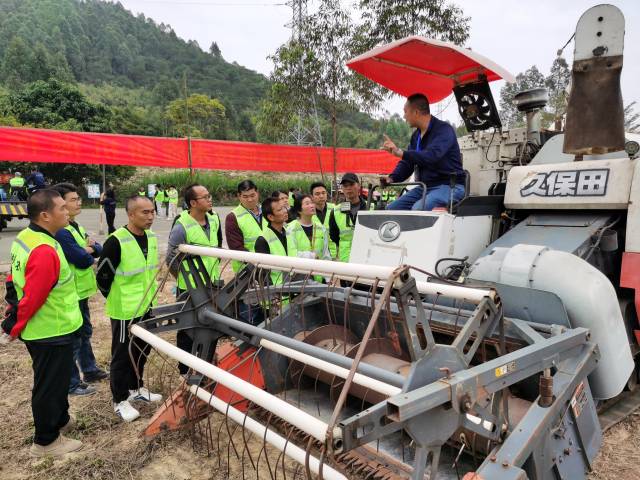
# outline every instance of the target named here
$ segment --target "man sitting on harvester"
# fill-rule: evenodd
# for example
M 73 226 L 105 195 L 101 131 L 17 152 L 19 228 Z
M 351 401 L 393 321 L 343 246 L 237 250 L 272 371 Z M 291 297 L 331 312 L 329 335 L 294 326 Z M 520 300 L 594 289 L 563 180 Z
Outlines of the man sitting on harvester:
M 438 207 L 446 207 L 461 200 L 465 194 L 465 175 L 462 165 L 461 155 L 454 128 L 446 122 L 438 119 L 430 114 L 429 102 L 426 96 L 418 93 L 408 97 L 404 107 L 404 117 L 408 124 L 416 130 L 412 136 L 407 150 L 399 149 L 387 135 L 382 148 L 400 159 L 393 172 L 380 180 L 383 187 L 390 183 L 398 183 L 407 180 L 415 171 L 415 181 L 424 183 L 427 188 L 426 199 L 422 201 L 422 187 L 413 188 L 387 206 L 388 210 L 432 210 Z

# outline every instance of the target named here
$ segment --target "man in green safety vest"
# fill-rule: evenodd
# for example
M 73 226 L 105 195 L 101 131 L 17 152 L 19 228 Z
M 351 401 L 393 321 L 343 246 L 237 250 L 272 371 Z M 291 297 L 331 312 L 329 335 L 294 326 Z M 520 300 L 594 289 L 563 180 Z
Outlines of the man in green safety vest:
M 316 216 L 320 222 L 326 228 L 328 236 L 330 213 L 336 206 L 332 203 L 327 201 L 328 197 L 328 192 L 324 183 L 320 182 L 313 182 L 310 188 L 311 197 L 315 205 L 316 211 Z M 331 259 L 335 259 L 337 255 L 337 245 L 329 238 L 328 240 Z
M 255 242 L 262 233 L 263 229 L 267 227 L 267 221 L 263 216 L 260 208 L 258 188 L 253 181 L 248 179 L 239 183 L 237 189 L 239 204 L 225 218 L 225 231 L 228 248 L 232 250 L 255 252 Z M 255 325 L 261 321 L 262 310 L 257 306 L 253 307 L 241 301 L 240 306 L 240 318 Z M 237 274 L 244 266 L 243 262 L 232 261 L 232 270 Z
M 144 197 L 146 196 L 146 190 L 141 185 L 138 190 L 138 195 Z
M 26 200 L 27 196 L 25 187 L 26 183 L 24 178 L 21 173 L 17 171 L 11 179 L 10 177 L 9 184 L 10 187 L 9 192 L 9 199 L 15 195 L 20 200 Z
M 68 393 L 73 361 L 73 343 L 76 332 L 83 325 L 73 273 L 66 260 L 61 247 L 54 237 L 57 232 L 68 224 L 69 216 L 65 202 L 56 190 L 44 189 L 36 192 L 26 201 L 30 225 L 18 234 L 11 247 L 11 274 L 7 279 L 7 299 L 9 306 L 2 326 L 4 342 L 20 338 L 25 344 L 32 359 L 34 375 L 31 399 L 35 433 L 30 452 L 35 457 L 58 457 L 83 447 L 80 441 L 68 438 L 62 435 L 74 427 L 74 422 L 69 414 Z
M 157 237 L 150 229 L 154 219 L 154 208 L 150 199 L 135 195 L 126 200 L 125 208 L 128 218 L 127 225 L 118 229 L 106 239 L 100 258 L 97 275 L 98 288 L 106 298 L 106 314 L 111 318 L 112 336 L 110 375 L 114 412 L 126 422 L 130 422 L 139 417 L 139 412 L 130 402 L 134 401 L 149 402 L 160 402 L 162 398 L 161 394 L 152 393 L 142 385 L 143 372 L 150 346 L 139 338 L 130 336 L 129 325 L 148 318 L 157 290 L 156 276 L 159 266 Z M 131 356 L 128 350 L 131 342 Z
M 256 241 L 255 248 L 255 252 L 259 253 L 283 256 L 297 256 L 294 244 L 285 227 L 288 217 L 287 207 L 276 197 L 269 197 L 262 202 L 262 212 L 264 217 L 268 222 L 268 226 L 263 231 Z M 269 275 L 269 283 L 274 286 L 282 285 L 285 280 L 285 273 L 278 270 L 272 270 Z M 277 302 L 272 301 L 263 304 L 273 312 Z M 281 298 L 281 305 L 288 303 L 288 297 Z M 261 280 L 264 280 L 264 276 L 260 275 Z
M 172 221 L 177 215 L 178 199 L 179 195 L 177 190 L 175 186 L 171 185 L 166 192 L 166 198 L 168 202 L 168 207 L 167 218 Z
M 338 205 L 332 210 L 329 222 L 330 239 L 338 245 L 337 257 L 340 262 L 348 262 L 349 260 L 356 220 L 359 211 L 366 210 L 366 200 L 360 196 L 360 182 L 358 176 L 354 173 L 345 173 L 340 181 L 346 201 Z
M 164 204 L 165 200 L 165 191 L 163 185 L 156 185 L 156 191 L 154 199 L 156 214 L 158 218 L 162 218 L 166 216 L 166 212 Z
M 213 211 L 212 197 L 206 187 L 199 184 L 193 184 L 186 187 L 184 194 L 184 203 L 189 206 L 188 211 L 183 211 L 177 219 L 169 235 L 168 249 L 165 261 L 170 271 L 177 280 L 176 296 L 178 300 L 187 290 L 187 282 L 180 270 L 180 266 L 175 260 L 179 253 L 178 246 L 185 243 L 195 245 L 211 247 L 222 247 L 222 233 L 221 224 L 218 214 Z M 206 256 L 201 257 L 212 283 L 220 280 L 220 262 L 217 258 Z M 193 340 L 186 331 L 179 330 L 177 334 L 176 343 L 179 348 L 188 352 L 192 351 Z M 180 375 L 188 373 L 188 367 L 180 363 L 179 367 Z M 187 269 L 187 262 L 183 262 L 183 268 Z M 213 359 L 205 359 L 209 362 Z
M 80 214 L 82 201 L 75 186 L 69 183 L 60 183 L 51 187 L 60 194 L 65 201 L 69 215 L 69 225 L 57 232 L 55 237 L 61 246 L 66 259 L 74 275 L 74 281 L 79 300 L 79 306 L 84 322 L 74 343 L 74 361 L 69 391 L 69 395 L 89 395 L 96 392 L 95 388 L 86 384 L 107 378 L 108 374 L 97 366 L 91 343 L 91 339 L 93 330 L 90 317 L 89 298 L 97 292 L 95 273 L 92 267 L 102 250 L 102 246 L 89 237 L 83 227 L 77 223 L 76 218 Z M 79 374 L 82 373 L 82 382 Z

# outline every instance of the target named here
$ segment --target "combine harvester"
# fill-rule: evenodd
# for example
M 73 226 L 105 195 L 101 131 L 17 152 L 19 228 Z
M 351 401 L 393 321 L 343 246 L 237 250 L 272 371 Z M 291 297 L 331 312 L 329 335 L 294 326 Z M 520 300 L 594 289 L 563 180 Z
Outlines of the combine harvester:
M 500 78 L 513 79 L 507 72 L 471 50 L 415 36 L 376 49 L 353 60 L 348 66 L 405 96 L 417 81 L 434 102 L 453 91 L 471 135 L 462 141 L 471 194 L 448 212 L 363 211 L 358 216 L 350 264 L 293 258 L 183 245 L 182 271 L 189 277 L 188 296 L 182 302 L 156 307 L 154 319 L 131 327 L 132 334 L 148 342 L 174 368 L 179 361 L 193 369 L 165 405 L 158 411 L 144 433 L 149 436 L 171 429 L 195 427 L 211 445 L 207 416 L 216 410 L 251 433 L 243 433 L 244 447 L 232 447 L 264 477 L 277 477 L 285 467 L 251 455 L 247 446 L 249 435 L 301 463 L 301 473 L 321 478 L 539 480 L 586 478 L 601 445 L 602 431 L 638 407 L 636 360 L 640 335 L 640 164 L 634 159 L 639 145 L 625 139 L 619 78 L 622 66 L 624 17 L 616 7 L 601 4 L 587 11 L 577 23 L 571 89 L 565 130 L 552 136 L 540 130 L 540 111 L 545 101 L 545 91 L 527 91 L 515 98 L 527 117 L 527 128 L 503 132 L 487 82 Z M 200 255 L 247 262 L 234 281 L 219 288 L 206 277 Z M 270 318 L 257 327 L 237 320 L 238 300 L 272 305 Z M 191 355 L 159 337 L 163 331 L 186 330 L 195 342 Z M 285 271 L 289 280 L 275 287 L 260 282 L 262 269 Z M 314 282 L 316 275 L 325 276 L 327 283 Z

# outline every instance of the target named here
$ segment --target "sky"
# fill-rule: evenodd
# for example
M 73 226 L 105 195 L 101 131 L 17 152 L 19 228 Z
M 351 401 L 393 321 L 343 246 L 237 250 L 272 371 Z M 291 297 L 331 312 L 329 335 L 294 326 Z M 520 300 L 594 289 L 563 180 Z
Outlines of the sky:
M 267 57 L 291 36 L 287 26 L 291 16 L 291 9 L 285 5 L 286 0 L 120 0 L 121 5 L 136 14 L 141 13 L 159 23 L 170 24 L 178 36 L 186 40 L 195 39 L 206 52 L 213 41 L 217 42 L 225 59 L 269 76 L 273 64 Z M 559 49 L 564 45 L 574 32 L 576 23 L 583 12 L 601 2 L 588 0 L 453 0 L 471 20 L 470 37 L 465 46 L 491 59 L 515 75 L 535 65 L 546 75 Z M 609 0 L 608 2 L 620 8 L 626 18 L 624 61 L 621 83 L 624 105 L 640 99 L 640 0 Z M 441 105 L 450 105 L 440 116 L 456 123 L 461 123 L 454 104 L 447 99 Z M 386 103 L 384 108 L 391 113 L 401 113 L 404 100 L 397 97 Z M 496 81 L 491 84 L 494 97 L 498 101 L 503 81 Z M 573 58 L 573 42 L 566 47 L 563 55 L 570 65 Z M 311 0 L 309 10 L 314 8 Z

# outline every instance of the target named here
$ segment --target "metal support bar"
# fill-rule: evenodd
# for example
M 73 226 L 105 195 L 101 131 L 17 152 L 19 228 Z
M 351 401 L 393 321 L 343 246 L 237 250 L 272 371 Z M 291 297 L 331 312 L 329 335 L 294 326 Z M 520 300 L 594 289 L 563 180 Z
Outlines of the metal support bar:
M 351 368 L 353 360 L 347 357 L 326 350 L 276 333 L 266 329 L 257 327 L 225 316 L 214 312 L 208 309 L 201 311 L 202 316 L 211 320 L 216 323 L 216 328 L 222 330 L 221 326 L 226 326 L 245 334 L 272 341 L 293 349 L 347 369 Z M 391 385 L 397 387 L 402 387 L 405 380 L 403 376 L 366 363 L 360 362 L 357 372 L 374 379 Z M 260 342 L 251 342 L 256 346 Z
M 595 367 L 598 356 L 595 344 L 584 344 L 580 355 L 575 358 L 569 359 L 554 376 L 554 391 L 555 399 L 550 407 L 542 407 L 535 401 L 519 423 L 505 440 L 503 444 L 496 448 L 480 467 L 477 472 L 480 478 L 496 478 L 511 480 L 526 478 L 521 468 L 532 453 L 535 446 L 539 445 L 543 435 L 549 435 L 552 425 L 562 413 L 561 410 L 570 408 L 569 401 L 579 385 Z M 549 458 L 544 460 L 550 464 L 553 461 Z
M 467 393 L 473 401 L 479 384 L 490 394 L 520 381 L 535 373 L 551 367 L 553 363 L 575 352 L 571 350 L 588 342 L 589 330 L 582 328 L 576 328 L 557 336 L 523 348 L 471 368 L 454 373 L 450 378 L 438 381 L 412 391 L 387 399 L 388 416 L 398 421 L 404 421 L 427 411 L 448 401 L 455 401 L 454 394 L 459 397 Z

